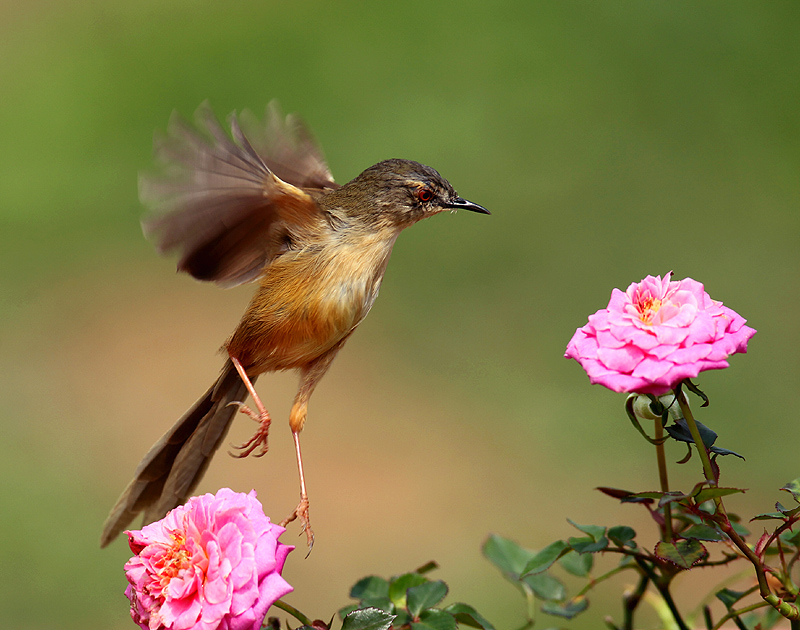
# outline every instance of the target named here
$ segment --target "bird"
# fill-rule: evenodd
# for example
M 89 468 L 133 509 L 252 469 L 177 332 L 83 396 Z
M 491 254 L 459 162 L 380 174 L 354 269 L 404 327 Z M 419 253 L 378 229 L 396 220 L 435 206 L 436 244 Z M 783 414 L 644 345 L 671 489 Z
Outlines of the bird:
M 140 199 L 150 210 L 143 221 L 143 230 L 161 254 L 178 254 L 177 269 L 197 279 L 226 287 L 252 282 L 258 287 L 238 326 L 222 347 L 226 360 L 216 381 L 148 451 L 105 521 L 100 542 L 104 548 L 142 512 L 145 525 L 159 519 L 189 498 L 223 441 L 235 416 L 241 411 L 259 423 L 252 438 L 237 448 L 239 457 L 266 454 L 271 418 L 253 386 L 260 374 L 297 369 L 300 383 L 289 416 L 300 482 L 300 502 L 281 525 L 300 519 L 310 552 L 314 542 L 299 437 L 306 421 L 309 398 L 344 344 L 365 317 L 375 301 L 395 242 L 401 230 L 440 212 L 463 210 L 490 215 L 484 207 L 462 198 L 437 170 L 412 160 L 390 159 L 374 164 L 345 185 L 336 184 L 322 152 L 303 121 L 294 115 L 284 117 L 275 103 L 269 103 L 263 120 L 246 111 L 228 116 L 229 132 L 225 130 L 206 101 L 196 110 L 194 125 L 174 113 L 164 134 L 155 136 L 154 150 L 160 169 L 140 178 Z M 243 404 L 249 393 L 255 409 Z

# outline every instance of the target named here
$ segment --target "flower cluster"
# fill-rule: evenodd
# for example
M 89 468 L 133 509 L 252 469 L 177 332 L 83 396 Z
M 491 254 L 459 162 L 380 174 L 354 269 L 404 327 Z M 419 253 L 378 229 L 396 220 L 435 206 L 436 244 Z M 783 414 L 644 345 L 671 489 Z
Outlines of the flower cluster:
M 701 371 L 728 367 L 727 356 L 746 352 L 748 341 L 757 331 L 745 325 L 746 320 L 720 302 L 712 300 L 701 283 L 689 278 L 671 282 L 671 272 L 663 278 L 649 276 L 639 283 L 632 283 L 625 293 L 614 288 L 607 308 L 598 311 L 589 318 L 588 324 L 577 330 L 568 345 L 565 356 L 577 360 L 589 376 L 592 383 L 599 383 L 614 391 L 660 395 L 666 393 L 684 379 L 696 377 Z
M 130 599 L 132 619 L 144 630 L 187 630 L 259 630 L 270 605 L 293 589 L 281 576 L 286 557 L 293 548 L 277 541 L 285 529 L 269 522 L 253 490 L 250 494 L 236 493 L 224 487 L 214 495 L 192 497 L 186 504 L 171 511 L 164 519 L 146 526 L 141 530 L 127 532 L 130 548 L 135 555 L 124 565 L 129 584 L 125 594 Z

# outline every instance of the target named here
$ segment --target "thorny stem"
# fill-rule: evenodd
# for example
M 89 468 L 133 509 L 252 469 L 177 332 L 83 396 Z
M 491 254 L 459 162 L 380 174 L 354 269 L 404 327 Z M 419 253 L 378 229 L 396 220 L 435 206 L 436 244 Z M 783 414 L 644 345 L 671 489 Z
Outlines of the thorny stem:
M 669 590 L 669 583 L 663 583 L 648 565 L 637 556 L 635 560 L 642 570 L 653 583 L 659 592 L 673 616 L 679 630 L 689 630 L 682 618 Z
M 784 617 L 791 620 L 800 619 L 800 609 L 792 603 L 785 601 L 771 592 L 761 560 L 732 527 L 724 507 L 721 497 L 715 497 L 714 500 L 719 517 L 718 524 L 740 551 L 744 554 L 754 567 L 759 587 L 759 593 L 764 600 L 775 608 Z M 683 392 L 679 387 L 673 391 L 680 406 L 681 411 L 689 429 L 702 462 L 705 475 L 708 482 L 716 486 L 716 479 L 707 449 L 702 441 L 698 428 Z
M 725 615 L 713 626 L 712 630 L 719 630 L 725 622 L 744 613 L 753 611 L 766 606 L 768 604 L 762 601 L 740 609 L 731 611 Z
M 602 582 L 627 569 L 632 569 L 631 564 L 626 566 L 619 566 L 603 574 L 596 578 L 591 579 L 576 595 L 575 598 L 585 596 L 593 587 Z
M 655 419 L 655 432 L 656 450 L 660 484 L 662 493 L 669 492 L 669 486 L 666 461 L 664 446 L 664 432 L 662 423 L 660 418 Z M 671 504 L 667 503 L 664 507 L 664 540 L 669 543 L 673 538 Z
M 292 606 L 281 600 L 276 600 L 273 605 L 278 608 L 292 615 L 293 616 L 304 625 L 311 626 L 314 622 L 306 616 L 301 612 Z
M 650 578 L 645 574 L 643 574 L 637 587 L 632 593 L 624 598 L 624 620 L 622 630 L 633 630 L 633 624 L 634 614 L 650 582 Z

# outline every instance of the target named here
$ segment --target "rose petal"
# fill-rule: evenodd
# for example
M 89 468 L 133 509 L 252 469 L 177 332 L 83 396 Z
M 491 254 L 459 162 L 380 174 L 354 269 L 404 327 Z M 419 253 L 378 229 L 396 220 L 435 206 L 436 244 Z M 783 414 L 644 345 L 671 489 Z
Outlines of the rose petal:
M 702 284 L 690 278 L 672 282 L 671 272 L 663 277 L 648 276 L 639 283 L 632 283 L 625 292 L 613 289 L 607 308 L 596 312 L 588 318 L 588 324 L 577 330 L 568 344 L 565 357 L 577 360 L 587 373 L 591 382 L 601 384 L 613 390 L 660 395 L 675 387 L 683 379 L 696 377 L 701 371 L 728 367 L 727 358 L 733 354 L 747 352 L 747 343 L 756 331 L 745 325 L 745 319 L 707 294 Z
M 254 492 L 243 494 L 224 488 L 216 494 L 193 497 L 184 505 L 170 512 L 165 518 L 138 531 L 128 532 L 129 544 L 136 555 L 125 564 L 129 584 L 125 594 L 131 602 L 131 617 L 141 628 L 151 630 L 258 630 L 274 601 L 291 591 L 292 587 L 280 575 L 289 552 L 294 548 L 277 541 L 284 529 L 269 522 Z

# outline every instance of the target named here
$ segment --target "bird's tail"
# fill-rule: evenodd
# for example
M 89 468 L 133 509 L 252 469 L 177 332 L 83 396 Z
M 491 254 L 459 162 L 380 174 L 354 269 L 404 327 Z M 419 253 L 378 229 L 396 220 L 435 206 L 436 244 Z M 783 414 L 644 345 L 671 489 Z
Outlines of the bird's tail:
M 139 464 L 132 480 L 123 492 L 112 509 L 104 525 L 101 540 L 101 547 L 107 546 L 140 512 L 144 512 L 144 524 L 150 523 L 161 518 L 170 510 L 185 502 L 205 472 L 211 459 L 227 433 L 238 407 L 229 403 L 242 401 L 246 395 L 246 387 L 229 359 L 216 382 L 153 446 Z

